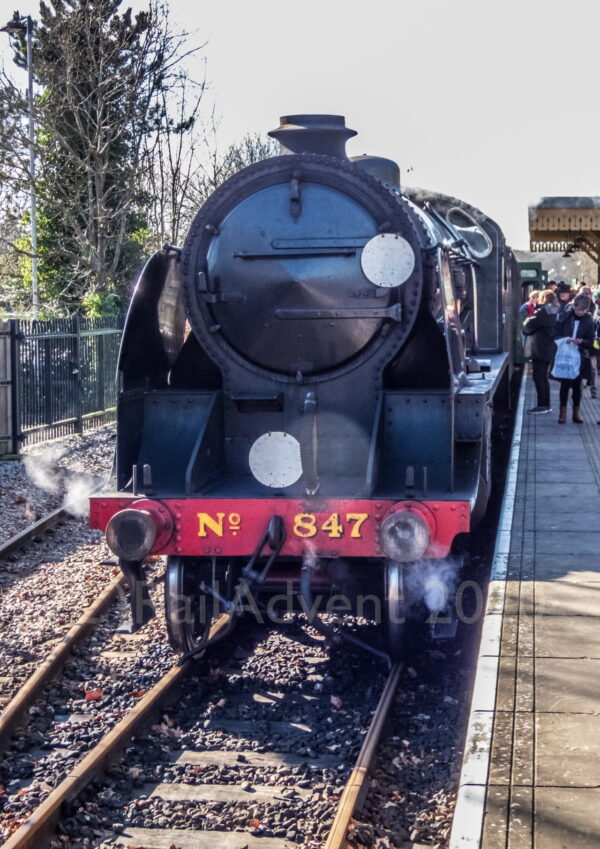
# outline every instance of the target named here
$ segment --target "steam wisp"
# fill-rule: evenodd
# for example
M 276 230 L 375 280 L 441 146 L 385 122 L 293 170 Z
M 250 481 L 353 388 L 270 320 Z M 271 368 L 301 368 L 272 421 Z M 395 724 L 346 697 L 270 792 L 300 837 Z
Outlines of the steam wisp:
M 63 507 L 69 514 L 77 518 L 84 519 L 88 517 L 89 513 L 89 499 L 93 493 L 97 492 L 103 480 L 94 476 L 78 474 L 78 473 L 65 480 L 65 491 L 63 501 Z
M 458 584 L 461 565 L 461 560 L 449 558 L 435 561 L 425 560 L 414 563 L 407 567 L 405 574 L 405 588 L 408 596 L 413 600 L 422 600 L 430 612 L 434 613 L 445 609 L 453 597 Z
M 35 486 L 47 492 L 63 496 L 63 507 L 70 515 L 82 519 L 87 518 L 89 511 L 89 497 L 101 487 L 102 479 L 96 476 L 73 472 L 63 466 L 59 465 L 59 461 L 64 457 L 67 452 L 66 448 L 59 446 L 50 446 L 25 456 L 23 460 L 26 474 Z
M 58 494 L 62 488 L 65 469 L 57 466 L 58 462 L 66 453 L 66 448 L 58 446 L 52 446 L 25 456 L 23 461 L 26 473 L 35 486 L 47 492 Z

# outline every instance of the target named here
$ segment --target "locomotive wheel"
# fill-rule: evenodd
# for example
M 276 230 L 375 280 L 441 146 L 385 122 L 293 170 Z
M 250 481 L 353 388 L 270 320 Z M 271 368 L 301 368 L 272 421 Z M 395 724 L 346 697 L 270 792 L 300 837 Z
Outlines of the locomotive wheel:
M 221 612 L 219 601 L 210 593 L 204 591 L 201 587 L 202 581 L 211 586 L 216 579 L 220 581 L 219 594 L 227 597 L 226 583 L 230 572 L 229 563 L 221 564 L 210 559 L 175 556 L 168 556 L 165 578 L 165 610 L 167 630 L 171 645 L 176 651 L 186 653 L 193 651 L 201 645 L 207 637 L 213 618 Z
M 406 626 L 407 605 L 405 596 L 404 579 L 404 567 L 402 563 L 390 562 L 385 565 L 385 589 L 386 623 L 388 650 L 393 660 L 401 657 L 403 649 Z

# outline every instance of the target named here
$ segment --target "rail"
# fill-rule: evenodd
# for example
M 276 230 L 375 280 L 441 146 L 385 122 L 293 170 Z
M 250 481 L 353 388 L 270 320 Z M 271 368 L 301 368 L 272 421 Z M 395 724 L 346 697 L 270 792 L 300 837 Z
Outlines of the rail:
M 0 748 L 4 747 L 13 731 L 28 717 L 27 713 L 28 709 L 41 693 L 45 685 L 57 675 L 74 648 L 82 642 L 98 622 L 98 618 L 116 598 L 124 582 L 123 576 L 119 575 L 109 585 L 93 604 L 86 609 L 78 621 L 67 633 L 34 673 L 22 686 L 0 714 Z
M 3 849 L 41 849 L 50 840 L 64 804 L 72 802 L 91 781 L 98 777 L 123 749 L 140 727 L 159 707 L 167 696 L 184 678 L 195 665 L 194 661 L 188 660 L 181 664 L 174 665 L 83 759 L 34 811 L 15 833 L 11 835 L 3 845 Z M 369 777 L 386 722 L 393 704 L 403 667 L 403 663 L 396 663 L 391 670 L 374 713 L 355 766 L 347 782 L 324 849 L 344 849 L 347 845 L 348 828 L 357 809 L 362 803 L 368 789 Z M 26 710 L 50 676 L 51 656 L 43 668 L 37 672 L 16 696 L 0 718 L 0 743 L 4 741 Z M 69 633 L 73 636 L 76 627 L 80 636 L 102 609 L 119 590 L 121 578 L 114 580 L 104 593 Z M 212 627 L 210 637 L 215 637 L 228 627 L 229 616 L 223 615 Z M 55 663 L 67 655 L 67 637 L 53 653 Z
M 44 532 L 46 530 L 53 527 L 70 516 L 69 512 L 64 506 L 55 509 L 38 520 L 15 534 L 4 542 L 0 542 L 0 561 L 13 551 L 26 545 L 30 540 Z M 105 478 L 95 475 L 90 475 L 88 478 L 92 487 L 89 494 L 97 493 L 105 485 Z
M 377 747 L 381 738 L 393 701 L 403 668 L 403 664 L 397 661 L 392 668 L 374 714 L 355 766 L 349 778 L 340 800 L 337 812 L 325 845 L 325 849 L 344 849 L 347 844 L 347 833 L 354 813 L 362 803 L 368 789 L 369 777 L 375 758 Z
M 60 507 L 51 512 L 36 522 L 28 526 L 14 535 L 5 542 L 0 543 L 0 560 L 4 559 L 11 552 L 25 545 L 35 536 L 54 526 L 62 520 L 67 518 L 68 514 L 64 508 Z
M 160 705 L 169 692 L 184 678 L 196 664 L 191 660 L 173 666 L 111 730 L 83 759 L 34 811 L 22 826 L 4 842 L 3 849 L 40 849 L 49 841 L 63 804 L 72 800 L 104 769 L 129 741 L 139 727 Z M 229 623 L 229 615 L 224 615 L 211 627 L 210 638 L 216 636 Z

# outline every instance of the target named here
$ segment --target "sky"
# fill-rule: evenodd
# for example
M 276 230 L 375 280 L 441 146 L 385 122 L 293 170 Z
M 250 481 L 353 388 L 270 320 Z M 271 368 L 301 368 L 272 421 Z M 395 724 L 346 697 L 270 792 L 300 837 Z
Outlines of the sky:
M 598 33 L 600 29 L 600 4 L 591 0 L 556 3 L 537 0 L 508 0 L 492 3 L 481 0 L 305 0 L 294 3 L 278 0 L 221 0 L 217 3 L 169 0 L 174 26 L 190 31 L 190 43 L 205 44 L 192 71 L 202 77 L 205 59 L 209 89 L 207 107 L 213 103 L 220 118 L 220 140 L 223 145 L 240 140 L 247 132 L 264 134 L 277 126 L 281 115 L 311 112 L 341 114 L 358 135 L 347 144 L 348 155 L 366 153 L 386 156 L 400 163 L 402 183 L 455 195 L 482 209 L 499 223 L 514 249 L 528 248 L 527 207 L 546 195 L 600 195 L 600 119 L 598 109 Z M 0 23 L 10 18 L 18 1 L 20 13 L 35 16 L 40 6 L 33 0 L 0 0 Z M 7 37 L 0 32 L 0 62 L 9 63 Z M 133 10 L 143 7 L 141 0 L 134 0 Z

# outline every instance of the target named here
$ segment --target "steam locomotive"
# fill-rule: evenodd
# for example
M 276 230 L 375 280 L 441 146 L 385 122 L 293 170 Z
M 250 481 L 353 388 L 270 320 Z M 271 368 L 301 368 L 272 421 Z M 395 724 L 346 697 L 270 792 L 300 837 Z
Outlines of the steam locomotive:
M 219 187 L 198 212 L 182 249 L 168 246 L 148 260 L 135 289 L 126 321 L 118 371 L 118 432 L 113 490 L 91 498 L 91 527 L 102 529 L 129 582 L 134 629 L 153 615 L 141 563 L 148 554 L 166 555 L 165 610 L 170 640 L 180 652 L 193 652 L 204 644 L 211 615 L 233 606 L 240 586 L 280 587 L 294 581 L 308 600 L 314 587 L 349 594 L 361 586 L 381 599 L 391 653 L 400 652 L 404 627 L 406 570 L 443 563 L 457 537 L 470 531 L 485 511 L 490 492 L 493 406 L 505 389 L 510 372 L 511 294 L 518 278 L 515 260 L 498 226 L 479 210 L 453 197 L 401 188 L 398 164 L 379 156 L 346 157 L 345 142 L 356 134 L 339 115 L 291 115 L 269 134 L 281 143 L 281 155 L 248 166 Z

